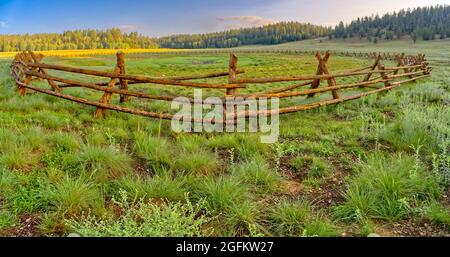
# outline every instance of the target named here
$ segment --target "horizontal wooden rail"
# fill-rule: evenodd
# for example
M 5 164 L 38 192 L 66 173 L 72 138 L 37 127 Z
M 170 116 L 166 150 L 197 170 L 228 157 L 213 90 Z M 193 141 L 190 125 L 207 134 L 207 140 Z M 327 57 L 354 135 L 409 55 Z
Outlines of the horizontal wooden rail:
M 276 77 L 272 78 L 261 78 L 239 79 L 234 82 L 241 84 L 242 83 L 250 84 L 250 83 L 254 84 L 259 83 L 265 83 L 286 82 L 290 81 L 313 80 L 326 80 L 334 78 L 354 76 L 361 75 L 373 74 L 378 73 L 382 73 L 385 71 L 376 70 L 371 71 L 366 71 L 348 72 L 344 72 L 332 74 L 322 75 L 317 75 L 295 76 Z M 416 66 L 409 67 L 411 66 L 393 67 L 387 67 L 384 69 L 392 71 L 397 70 L 401 70 L 407 68 L 413 68 L 421 66 L 420 65 Z
M 153 78 L 143 76 L 129 75 L 99 71 L 92 70 L 86 69 L 69 67 L 57 65 L 46 64 L 42 63 L 38 64 L 34 63 L 28 63 L 27 66 L 34 68 L 40 68 L 56 70 L 87 75 L 103 77 L 129 80 L 138 82 L 159 84 L 164 85 L 182 86 L 187 87 L 210 88 L 221 88 L 225 89 L 234 88 L 244 88 L 246 87 L 236 84 L 213 84 L 205 83 L 189 82 L 174 80 L 167 79 Z
M 382 88 L 367 92 L 361 93 L 351 96 L 343 98 L 337 99 L 327 100 L 315 103 L 282 108 L 278 110 L 274 110 L 260 111 L 256 112 L 248 111 L 235 114 L 237 118 L 248 118 L 262 116 L 260 115 L 270 116 L 278 114 L 286 114 L 301 111 L 309 110 L 329 105 L 337 104 L 348 101 L 357 99 L 366 96 L 386 91 L 390 90 L 399 86 L 404 83 L 411 82 L 423 78 L 431 76 L 429 75 L 422 75 L 415 78 L 397 82 L 392 84 L 391 86 Z
M 28 85 L 28 84 L 18 81 L 15 83 L 24 87 L 34 91 L 53 96 L 74 102 L 115 111 L 143 116 L 148 117 L 166 120 L 172 120 L 174 117 L 174 115 L 166 113 L 151 112 L 142 110 L 129 108 L 107 104 L 105 104 L 68 95 Z M 200 123 L 207 122 L 215 124 L 217 123 L 230 124 L 235 124 L 237 117 L 234 118 L 227 120 L 203 119 L 198 119 L 192 118 L 187 122 L 196 123 Z

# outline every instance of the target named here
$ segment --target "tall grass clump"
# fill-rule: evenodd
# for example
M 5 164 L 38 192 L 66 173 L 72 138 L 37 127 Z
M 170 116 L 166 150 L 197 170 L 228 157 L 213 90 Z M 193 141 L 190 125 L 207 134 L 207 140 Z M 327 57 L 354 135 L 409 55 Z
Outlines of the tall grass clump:
M 73 231 L 85 237 L 186 237 L 192 237 L 207 236 L 212 232 L 202 228 L 210 221 L 201 210 L 201 203 L 194 205 L 188 200 L 184 203 L 170 203 L 156 204 L 139 199 L 129 199 L 126 192 L 121 191 L 118 200 L 113 199 L 113 203 L 121 210 L 122 214 L 117 217 L 113 215 L 98 219 L 97 217 L 91 215 L 87 215 L 80 219 L 70 219 L 66 221 L 67 226 Z
M 264 155 L 270 152 L 270 145 L 262 143 L 258 134 L 253 134 L 243 133 L 241 134 L 227 134 L 219 135 L 209 138 L 207 144 L 211 148 L 216 149 L 235 150 L 239 158 L 243 160 L 252 158 L 256 155 Z
M 148 163 L 149 166 L 167 165 L 170 164 L 171 158 L 171 154 L 170 145 L 168 141 L 164 139 L 150 136 L 145 133 L 141 132 L 136 132 L 135 137 L 134 152 L 141 158 L 145 159 Z
M 376 154 L 369 156 L 367 162 L 361 165 L 359 173 L 349 182 L 348 188 L 344 195 L 345 201 L 340 205 L 335 208 L 334 213 L 338 218 L 345 220 L 363 220 L 367 218 L 381 219 L 391 221 L 399 220 L 411 214 L 420 201 L 427 201 L 433 199 L 438 198 L 441 192 L 437 179 L 432 174 L 428 173 L 417 158 L 402 155 L 387 157 L 377 152 Z
M 386 128 L 381 133 L 381 139 L 388 141 L 399 150 L 405 151 L 409 151 L 413 148 L 417 148 L 421 145 L 423 152 L 429 156 L 433 153 L 437 153 L 439 149 L 439 145 L 446 141 L 450 140 L 450 124 L 449 126 L 450 109 L 444 106 L 436 105 L 420 106 L 422 105 L 409 105 L 404 109 L 400 118 Z
M 87 181 L 81 178 L 74 179 L 67 177 L 66 178 L 50 187 L 46 193 L 50 207 L 55 211 L 64 216 L 78 216 L 86 212 L 101 212 L 103 208 L 103 196 L 93 183 Z
M 82 148 L 78 158 L 78 162 L 83 168 L 87 175 L 91 176 L 96 179 L 100 181 L 105 181 L 108 179 L 113 179 L 121 177 L 128 174 L 133 170 L 131 165 L 132 161 L 128 154 L 124 153 L 112 146 L 107 147 L 86 145 Z
M 269 213 L 269 219 L 273 225 L 272 229 L 277 236 L 287 236 L 291 237 L 308 236 L 319 236 L 321 237 L 334 236 L 338 235 L 339 231 L 337 227 L 328 220 L 320 213 L 315 211 L 310 203 L 304 200 L 291 201 L 283 200 L 276 204 L 276 205 Z
M 258 216 L 256 206 L 247 188 L 237 179 L 233 177 L 228 177 L 222 176 L 218 178 L 207 177 L 198 185 L 193 195 L 194 199 L 205 199 L 205 209 L 214 215 L 218 215 L 219 221 L 219 225 L 222 230 L 222 234 L 231 236 L 246 230 L 252 224 L 256 224 Z
M 243 182 L 254 187 L 258 191 L 265 193 L 275 192 L 278 188 L 278 186 L 281 181 L 281 176 L 279 175 L 268 166 L 265 161 L 262 157 L 258 157 L 251 160 L 245 162 L 241 164 L 235 164 L 233 168 L 233 175 L 235 176 Z
M 117 189 L 119 189 L 115 191 L 118 192 L 121 190 L 125 191 L 132 197 L 143 199 L 154 200 L 158 200 L 181 201 L 185 200 L 186 188 L 186 182 L 184 177 L 173 177 L 169 171 L 164 172 L 160 172 L 152 177 L 145 177 L 143 178 L 135 176 L 127 176 L 119 180 L 114 182 Z
M 424 209 L 423 216 L 427 219 L 431 221 L 436 224 L 441 225 L 449 229 L 450 229 L 450 209 L 449 207 L 445 207 L 436 202 L 432 202 Z
M 217 161 L 216 156 L 212 153 L 203 149 L 195 152 L 191 152 L 186 150 L 182 150 L 176 154 L 176 159 L 172 161 L 171 167 L 175 170 L 181 172 L 185 172 L 191 174 L 199 174 L 210 175 L 216 170 L 217 166 Z

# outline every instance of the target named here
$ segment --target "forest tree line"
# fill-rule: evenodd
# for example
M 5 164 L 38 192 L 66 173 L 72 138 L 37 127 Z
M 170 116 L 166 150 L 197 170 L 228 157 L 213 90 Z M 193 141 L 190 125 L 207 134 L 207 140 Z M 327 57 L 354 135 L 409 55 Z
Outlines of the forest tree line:
M 333 30 L 328 27 L 314 25 L 296 22 L 282 22 L 275 24 L 267 25 L 260 27 L 247 28 L 237 29 L 221 32 L 190 35 L 176 35 L 159 38 L 155 41 L 162 47 L 169 48 L 227 48 L 245 45 L 266 44 L 264 45 L 278 44 L 287 42 L 296 41 L 326 36 Z
M 366 38 L 370 41 L 375 43 L 379 40 L 390 40 L 409 36 L 415 41 L 419 39 L 428 40 L 450 37 L 450 6 L 436 5 L 438 6 L 422 7 L 400 11 L 380 16 L 376 15 L 368 17 L 359 18 L 346 25 L 342 22 L 334 28 L 296 22 L 284 22 L 258 27 L 237 29 L 220 32 L 202 34 L 178 35 L 156 38 L 147 37 L 136 32 L 126 33 L 117 28 L 105 30 L 96 30 L 92 29 L 67 31 L 61 34 L 51 33 L 16 35 L 0 35 L 0 52 L 5 52 L 27 50 L 63 50 L 86 49 L 119 49 L 142 48 L 227 48 L 245 45 L 263 44 L 268 45 L 328 36 L 330 38 L 348 38 L 353 37 Z
M 86 49 L 120 49 L 143 48 L 157 48 L 158 46 L 153 39 L 139 34 L 136 32 L 124 33 L 118 28 L 104 30 L 95 30 L 91 29 L 87 30 L 80 30 L 66 31 L 62 34 L 52 33 L 48 33 L 28 35 L 0 35 L 0 51 L 4 52 L 15 51 L 30 50 L 34 51 L 39 50 L 63 50 Z
M 334 31 L 330 34 L 330 38 L 348 38 L 353 37 L 366 38 L 370 41 L 376 41 L 381 39 L 388 40 L 399 39 L 405 36 L 410 36 L 415 42 L 417 39 L 430 40 L 438 38 L 442 39 L 450 37 L 450 6 L 436 5 L 438 6 L 420 7 L 414 9 L 402 10 L 381 16 L 377 15 L 369 17 L 358 18 L 347 25 L 341 22 L 335 27 Z

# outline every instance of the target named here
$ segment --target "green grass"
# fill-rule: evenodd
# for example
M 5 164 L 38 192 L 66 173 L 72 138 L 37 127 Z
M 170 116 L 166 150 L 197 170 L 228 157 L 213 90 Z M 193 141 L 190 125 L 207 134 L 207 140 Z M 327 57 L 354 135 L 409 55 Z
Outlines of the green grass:
M 427 207 L 425 209 L 424 217 L 430 220 L 434 223 L 445 226 L 446 228 L 450 228 L 450 210 L 448 207 L 444 207 L 441 205 L 435 202 L 433 202 Z
M 194 194 L 195 199 L 205 199 L 205 208 L 213 214 L 218 215 L 223 221 L 219 223 L 221 232 L 228 236 L 237 235 L 243 230 L 248 229 L 248 226 L 257 222 L 257 204 L 251 199 L 251 195 L 247 187 L 242 184 L 239 180 L 233 177 L 224 177 L 222 176 L 218 178 L 204 178 L 201 183 L 198 184 Z
M 86 181 L 80 178 L 76 179 L 72 179 L 67 177 L 66 178 L 53 185 L 48 189 L 47 196 L 50 208 L 63 215 L 64 216 L 78 216 L 84 213 L 101 211 L 103 204 L 101 193 L 95 185 L 91 182 Z
M 120 190 L 125 190 L 130 196 L 143 199 L 158 199 L 174 201 L 181 201 L 185 199 L 186 190 L 187 182 L 185 177 L 177 177 L 173 178 L 169 171 L 162 171 L 153 177 L 149 178 L 145 178 L 133 177 L 128 176 L 116 181 L 114 187 Z M 116 194 L 118 193 L 116 189 Z
M 334 236 L 338 235 L 338 228 L 332 223 L 326 219 L 319 213 L 315 213 L 310 203 L 303 200 L 291 202 L 290 201 L 282 200 L 274 208 L 269 215 L 269 219 L 273 222 L 273 229 L 276 235 L 281 236 L 289 236 L 293 237 L 306 236 L 319 236 L 321 237 Z
M 440 195 L 440 190 L 437 179 L 428 173 L 417 159 L 407 156 L 400 156 L 386 157 L 378 153 L 368 158 L 367 162 L 362 164 L 360 172 L 350 181 L 348 188 L 344 196 L 346 201 L 335 209 L 336 216 L 345 220 L 350 219 L 357 220 L 363 218 L 367 218 L 382 219 L 390 221 L 396 221 L 412 214 L 415 207 L 419 205 L 420 201 L 427 201 L 437 199 Z
M 132 171 L 131 160 L 130 156 L 112 147 L 102 147 L 86 145 L 82 148 L 78 157 L 78 162 L 87 174 L 98 180 L 105 181 L 109 179 L 119 178 L 120 177 L 130 173 Z
M 240 179 L 243 182 L 254 187 L 257 191 L 261 191 L 265 193 L 275 192 L 280 189 L 281 179 L 280 175 L 278 174 L 268 166 L 263 158 L 259 157 L 254 159 L 250 161 L 245 162 L 239 165 L 235 165 L 233 168 L 233 175 Z
M 333 106 L 281 116 L 280 141 L 272 145 L 261 144 L 259 134 L 237 133 L 211 134 L 174 134 L 168 122 L 109 111 L 105 119 L 94 119 L 94 108 L 39 94 L 20 97 L 9 75 L 9 59 L 0 59 L 0 236 L 13 231 L 23 215 L 37 217 L 39 235 L 63 236 L 74 231 L 86 236 L 336 236 L 343 234 L 365 236 L 375 231 L 377 227 L 419 218 L 448 231 L 448 209 L 442 192 L 447 192 L 450 179 L 449 156 L 450 89 L 449 70 L 450 45 L 446 39 L 429 42 L 381 41 L 376 45 L 354 39 L 333 41 L 308 40 L 275 46 L 249 46 L 242 49 L 338 50 L 343 51 L 425 53 L 434 69 L 431 78 L 405 85 L 385 94 L 372 96 Z M 227 71 L 229 54 L 191 53 L 187 54 L 129 53 L 127 57 L 127 73 L 151 76 L 175 76 Z M 239 53 L 239 67 L 247 72 L 240 78 L 309 74 L 315 73 L 317 61 L 312 55 L 272 53 Z M 110 71 L 115 64 L 114 54 L 82 57 L 46 57 L 44 62 Z M 369 65 L 372 61 L 332 55 L 329 66 L 331 72 Z M 192 89 L 147 84 L 132 86 L 139 91 L 158 94 L 192 94 Z M 133 101 L 124 105 L 154 111 L 168 110 L 170 105 L 155 101 Z M 68 93 L 97 101 L 101 93 L 77 89 L 64 89 Z M 271 89 L 292 83 L 276 83 L 264 85 L 249 85 L 242 93 Z M 100 82 L 104 81 L 67 73 L 66 78 Z M 224 91 L 204 90 L 206 96 L 223 96 Z M 311 100 L 299 98 L 282 104 L 301 104 Z M 329 192 L 336 201 L 330 203 L 322 200 Z M 227 77 L 209 80 L 218 83 L 227 82 Z M 323 94 L 317 99 L 330 99 L 329 94 Z M 47 86 L 44 82 L 35 81 L 36 85 Z M 118 104 L 118 97 L 113 97 L 113 103 Z

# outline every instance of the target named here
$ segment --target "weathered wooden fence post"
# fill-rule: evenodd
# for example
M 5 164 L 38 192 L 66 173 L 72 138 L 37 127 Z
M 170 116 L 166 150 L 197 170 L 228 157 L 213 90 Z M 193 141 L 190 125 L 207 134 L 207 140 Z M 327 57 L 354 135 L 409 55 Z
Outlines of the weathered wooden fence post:
M 119 73 L 124 75 L 126 74 L 125 57 L 125 53 L 123 52 L 118 52 L 117 55 L 117 66 L 119 69 Z M 120 79 L 120 89 L 128 91 L 128 80 L 124 79 Z M 130 101 L 131 97 L 127 95 L 120 95 L 120 102 L 122 103 Z
M 316 75 L 320 76 L 321 75 L 329 75 L 330 73 L 328 69 L 327 64 L 328 61 L 331 56 L 331 52 L 327 51 L 323 57 L 321 55 L 318 51 L 316 54 L 316 57 L 319 62 L 318 68 L 316 74 Z M 321 80 L 322 79 L 318 79 L 314 80 L 311 86 L 311 89 L 315 89 L 319 88 Z M 334 77 L 327 79 L 328 85 L 330 87 L 336 86 L 336 80 Z M 340 98 L 338 90 L 332 90 L 332 94 L 334 99 L 338 99 Z M 316 93 L 312 93 L 307 96 L 312 98 L 315 94 Z
M 383 78 L 385 87 L 387 87 L 391 86 L 391 83 L 389 82 L 389 78 L 386 74 L 385 72 L 380 72 L 381 77 Z M 378 70 L 383 71 L 385 70 L 385 66 L 380 62 L 382 61 L 378 62 Z
M 319 52 L 316 53 L 316 58 L 319 62 L 318 69 L 317 67 L 316 75 L 322 75 L 323 73 L 321 62 L 324 60 Z M 311 89 L 315 89 L 319 88 L 321 80 L 320 79 L 316 79 L 312 82 Z M 315 93 L 312 93 L 308 95 L 309 98 L 314 97 Z
M 331 52 L 329 51 L 327 51 L 324 58 L 323 58 L 321 62 L 322 70 L 324 75 L 330 75 L 330 73 L 328 69 L 327 64 L 328 61 L 331 56 Z M 327 79 L 328 85 L 329 87 L 333 87 L 337 85 L 336 80 L 334 77 Z M 338 90 L 332 90 L 332 95 L 334 99 L 339 99 L 340 97 Z
M 35 64 L 41 64 L 41 62 L 44 56 L 41 54 L 39 54 L 37 55 L 30 51 L 29 53 L 31 56 Z M 60 92 L 62 91 L 58 84 L 54 81 L 50 79 L 47 79 L 48 84 L 52 87 L 52 90 L 56 92 Z M 41 68 L 39 68 L 38 71 L 39 72 L 44 75 L 47 76 L 47 73 L 45 69 Z
M 110 104 L 112 93 L 108 92 L 105 92 L 101 98 L 99 102 L 102 104 Z M 104 108 L 98 107 L 95 113 L 95 117 L 100 118 L 104 117 L 106 113 L 106 109 Z M 123 54 L 122 56 L 119 52 L 117 55 L 117 64 L 113 72 L 113 73 L 120 74 L 120 69 L 119 64 L 121 59 L 123 59 Z M 108 83 L 107 88 L 112 88 L 116 85 L 119 80 L 118 78 L 111 78 L 110 82 Z
M 234 84 L 237 77 L 237 67 L 238 59 L 236 55 L 234 54 L 230 54 L 229 71 L 229 76 L 228 83 L 230 84 Z M 234 88 L 229 88 L 231 89 L 227 89 L 227 96 L 234 95 L 235 95 L 237 90 Z
M 378 66 L 379 62 L 380 64 L 381 58 L 381 56 L 378 52 L 378 55 L 376 55 L 374 64 L 370 67 L 370 71 L 374 71 Z M 369 81 L 373 74 L 374 73 L 370 73 L 366 75 L 362 82 L 366 82 Z M 364 86 L 359 86 L 362 87 Z
M 32 59 L 30 55 L 25 51 L 21 53 L 20 57 L 19 61 L 20 60 L 23 62 L 28 63 L 32 62 Z M 23 82 L 25 85 L 29 85 L 32 79 L 32 76 L 28 74 L 26 74 Z M 18 91 L 21 96 L 25 96 L 26 94 L 26 87 L 20 86 L 19 84 Z
M 397 55 L 396 57 L 397 61 L 397 67 L 405 66 L 404 65 L 404 59 L 405 55 L 403 52 L 401 55 Z M 397 75 L 398 74 L 400 70 L 398 69 L 394 71 L 394 75 Z
M 235 101 L 234 97 L 237 93 L 237 89 L 235 88 L 228 88 L 226 91 L 226 95 L 225 99 L 226 101 L 224 104 L 224 118 L 226 121 L 226 125 L 229 126 L 234 125 L 234 120 L 235 116 L 237 112 L 237 106 L 233 106 L 232 110 L 227 109 L 227 105 L 228 101 Z M 230 56 L 229 66 L 229 70 L 228 83 L 231 84 L 235 84 L 236 82 L 237 76 L 238 70 L 237 72 L 238 64 L 238 57 L 233 53 L 231 53 Z M 229 120 L 230 117 L 234 118 L 233 119 L 233 120 Z

